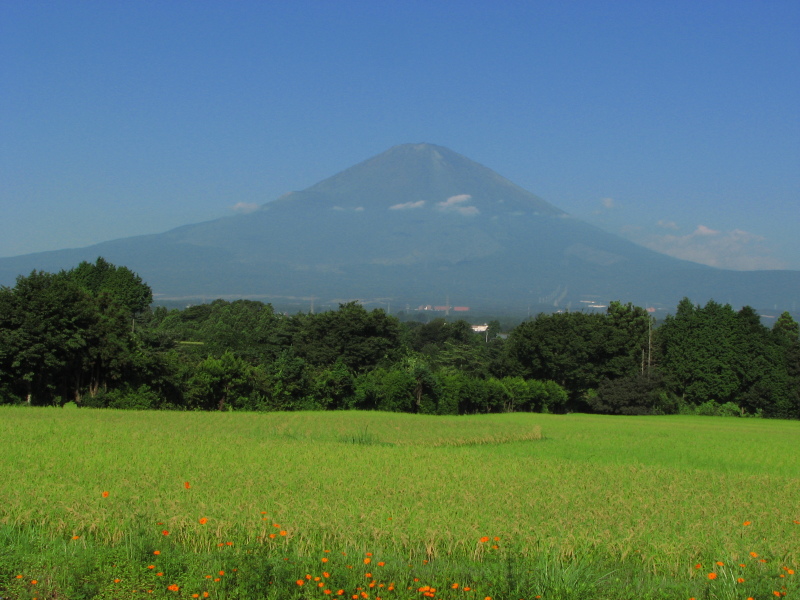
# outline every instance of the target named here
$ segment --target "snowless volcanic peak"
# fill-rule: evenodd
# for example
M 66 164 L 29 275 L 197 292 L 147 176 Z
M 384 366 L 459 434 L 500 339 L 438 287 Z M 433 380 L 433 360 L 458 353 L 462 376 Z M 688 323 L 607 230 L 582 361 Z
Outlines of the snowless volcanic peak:
M 314 297 L 319 305 L 357 298 L 365 302 L 391 302 L 393 306 L 437 304 L 449 297 L 456 305 L 520 311 L 576 307 L 588 298 L 673 307 L 685 296 L 701 304 L 712 298 L 736 305 L 787 307 L 800 295 L 800 272 L 730 272 L 675 259 L 649 250 L 576 219 L 486 167 L 444 147 L 421 143 L 398 145 L 301 191 L 291 192 L 253 212 L 180 227 L 164 233 L 109 241 L 90 247 L 0 259 L 0 285 L 13 285 L 16 276 L 36 269 L 55 272 L 101 256 L 114 264 L 128 266 L 150 284 L 158 297 L 186 298 L 249 297 L 291 302 Z
M 447 212 L 463 216 L 492 215 L 502 213 L 557 215 L 564 212 L 491 170 L 447 148 L 425 143 L 399 145 L 318 183 L 303 191 L 285 195 L 273 205 L 303 198 L 320 200 L 323 196 L 334 207 L 344 210 L 365 210 L 371 208 L 382 208 L 396 211 Z

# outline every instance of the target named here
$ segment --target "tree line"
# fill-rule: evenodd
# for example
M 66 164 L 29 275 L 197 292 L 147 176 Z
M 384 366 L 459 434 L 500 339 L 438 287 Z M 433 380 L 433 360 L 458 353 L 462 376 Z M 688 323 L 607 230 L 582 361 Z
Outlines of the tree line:
M 610 414 L 733 414 L 800 419 L 800 337 L 796 321 L 784 312 L 769 329 L 750 306 L 737 311 L 712 301 L 701 307 L 686 299 L 658 327 L 646 309 L 613 301 L 605 313 L 575 312 L 537 315 L 499 336 L 499 323 L 491 323 L 488 334 L 475 334 L 466 321 L 403 322 L 379 309 L 368 311 L 358 303 L 347 303 L 332 311 L 287 315 L 275 312 L 270 304 L 250 300 L 220 301 L 177 309 L 152 306 L 152 292 L 136 273 L 99 259 L 56 274 L 37 271 L 17 278 L 15 287 L 0 287 L 0 402 L 55 406 L 70 402 L 89 407 L 196 410 L 285 410 L 366 409 L 441 414 L 459 414 L 522 411 L 552 412 L 583 411 Z

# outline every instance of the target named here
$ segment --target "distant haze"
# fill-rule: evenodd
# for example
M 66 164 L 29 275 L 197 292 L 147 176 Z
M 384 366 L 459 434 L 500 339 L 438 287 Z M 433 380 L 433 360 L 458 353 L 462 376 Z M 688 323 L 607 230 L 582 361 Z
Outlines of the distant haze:
M 800 269 L 800 239 L 796 233 L 800 200 L 800 43 L 800 3 L 795 0 L 741 1 L 598 2 L 593 0 L 504 2 L 326 2 L 303 0 L 260 2 L 86 2 L 0 1 L 0 257 L 79 247 L 136 235 L 161 233 L 182 225 L 248 213 L 292 190 L 301 190 L 401 142 L 427 141 L 449 147 L 494 170 L 572 216 L 663 254 L 728 269 Z M 394 201 L 395 212 L 430 209 L 477 218 L 482 209 L 456 193 L 444 198 Z M 342 213 L 360 209 L 342 204 Z
M 400 145 L 307 188 L 237 215 L 181 227 L 165 233 L 127 238 L 83 248 L 0 259 L 0 283 L 11 284 L 15 276 L 34 269 L 59 270 L 99 256 L 137 271 L 153 288 L 157 298 L 258 297 L 278 303 L 331 304 L 356 299 L 370 304 L 415 308 L 420 305 L 457 305 L 500 311 L 576 309 L 614 299 L 671 310 L 684 295 L 699 303 L 711 298 L 736 305 L 790 308 L 800 295 L 800 271 L 734 272 L 682 261 L 639 246 L 575 218 L 482 165 L 439 145 L 417 143 Z

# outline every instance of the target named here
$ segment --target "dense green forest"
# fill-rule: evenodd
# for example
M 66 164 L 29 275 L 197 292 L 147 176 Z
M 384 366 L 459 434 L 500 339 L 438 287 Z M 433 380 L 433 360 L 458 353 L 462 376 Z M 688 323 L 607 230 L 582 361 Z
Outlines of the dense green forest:
M 343 304 L 335 311 L 286 315 L 275 312 L 271 305 L 249 300 L 217 301 L 181 309 L 152 308 L 152 292 L 136 273 L 100 259 L 56 274 L 35 271 L 0 290 L 0 402 L 55 406 L 69 402 L 91 407 L 197 410 L 234 410 L 369 409 L 437 414 L 457 414 L 520 411 L 558 412 L 579 411 L 612 414 L 724 414 L 800 419 L 800 337 L 797 322 L 786 312 L 769 329 L 750 306 L 737 311 L 712 301 L 700 307 L 686 298 L 658 328 L 644 308 L 613 301 L 605 314 L 577 312 L 537 315 L 500 336 L 496 321 L 486 334 L 475 334 L 466 321 L 403 322 L 379 309 L 367 311 L 358 303 Z

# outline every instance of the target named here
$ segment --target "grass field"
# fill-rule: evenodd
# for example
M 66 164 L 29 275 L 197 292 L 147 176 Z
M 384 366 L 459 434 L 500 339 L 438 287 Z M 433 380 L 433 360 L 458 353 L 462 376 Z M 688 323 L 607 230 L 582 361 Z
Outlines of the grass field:
M 402 414 L 338 412 L 273 414 L 136 412 L 0 407 L 0 468 L 2 472 L 0 516 L 0 597 L 5 598 L 338 598 L 691 598 L 798 598 L 797 570 L 800 554 L 800 422 L 694 417 L 611 417 L 580 415 L 509 414 L 467 417 L 428 417 Z

